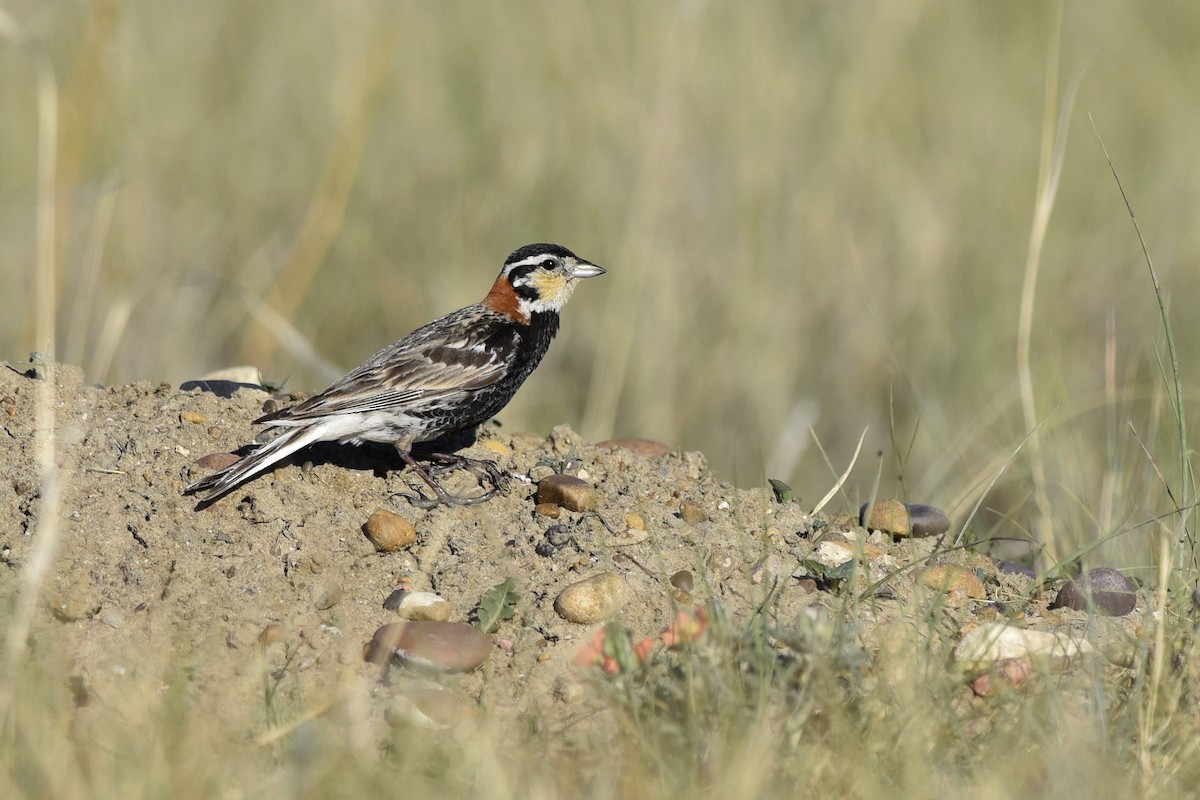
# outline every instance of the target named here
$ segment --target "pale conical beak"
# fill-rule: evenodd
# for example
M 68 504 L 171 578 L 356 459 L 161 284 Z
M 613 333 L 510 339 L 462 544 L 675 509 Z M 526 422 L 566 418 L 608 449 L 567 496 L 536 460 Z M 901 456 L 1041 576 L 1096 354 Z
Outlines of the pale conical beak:
M 573 267 L 570 272 L 571 276 L 577 278 L 586 278 L 598 276 L 603 274 L 607 271 L 600 266 L 584 261 L 578 261 Z

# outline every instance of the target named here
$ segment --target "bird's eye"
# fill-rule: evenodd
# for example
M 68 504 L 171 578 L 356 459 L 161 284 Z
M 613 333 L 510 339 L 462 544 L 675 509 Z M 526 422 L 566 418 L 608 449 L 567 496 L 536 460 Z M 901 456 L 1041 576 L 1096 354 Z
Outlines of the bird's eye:
M 548 259 L 540 264 L 540 268 L 547 270 L 552 270 L 556 269 L 558 265 L 556 259 Z

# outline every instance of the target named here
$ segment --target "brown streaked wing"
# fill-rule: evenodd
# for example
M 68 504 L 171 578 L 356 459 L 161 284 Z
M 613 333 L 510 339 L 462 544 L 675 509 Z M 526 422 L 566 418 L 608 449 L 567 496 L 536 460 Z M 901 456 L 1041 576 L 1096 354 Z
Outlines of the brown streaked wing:
M 400 408 L 419 400 L 426 400 L 465 390 L 478 390 L 499 380 L 508 372 L 511 359 L 516 355 L 518 333 L 503 325 L 482 325 L 464 330 L 457 326 L 448 326 L 465 335 L 450 339 L 433 336 L 432 325 L 418 330 L 380 352 L 322 392 L 295 406 L 260 417 L 256 422 L 309 419 L 331 414 L 359 413 Z

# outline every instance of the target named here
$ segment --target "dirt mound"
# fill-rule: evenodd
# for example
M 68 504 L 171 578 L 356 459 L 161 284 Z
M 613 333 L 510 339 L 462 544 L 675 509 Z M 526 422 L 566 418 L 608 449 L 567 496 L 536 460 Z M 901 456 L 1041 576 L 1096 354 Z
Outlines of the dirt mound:
M 34 452 L 38 382 L 52 380 L 62 498 L 60 544 L 33 621 L 31 659 L 41 658 L 77 696 L 74 725 L 101 737 L 133 690 L 182 685 L 201 717 L 221 731 L 255 737 L 294 718 L 358 697 L 363 721 L 382 726 L 398 695 L 449 690 L 452 718 L 485 706 L 491 714 L 572 714 L 579 710 L 577 653 L 602 625 L 568 622 L 554 604 L 569 585 L 605 573 L 619 577 L 598 584 L 634 636 L 658 637 L 679 610 L 706 603 L 737 619 L 769 604 L 776 619 L 791 619 L 811 607 L 844 608 L 836 589 L 849 577 L 871 602 L 854 624 L 866 652 L 890 622 L 902 618 L 914 591 L 948 589 L 947 613 L 966 619 L 1001 597 L 1032 595 L 1026 576 L 1001 574 L 989 559 L 959 551 L 949 554 L 969 579 L 962 589 L 915 579 L 934 549 L 933 539 L 899 539 L 854 528 L 850 520 L 810 516 L 766 489 L 739 490 L 712 477 L 702 456 L 638 442 L 592 444 L 562 426 L 541 438 L 486 425 L 465 455 L 492 459 L 516 477 L 509 493 L 475 507 L 419 510 L 398 496 L 420 486 L 386 450 L 328 446 L 311 450 L 202 511 L 181 489 L 206 472 L 194 463 L 205 454 L 233 450 L 250 440 L 268 394 L 243 388 L 230 399 L 146 383 L 114 387 L 86 387 L 79 370 L 69 366 L 0 365 L 0 503 L 6 524 L 0 536 L 0 601 L 10 608 L 39 537 L 42 502 Z M 381 625 L 398 621 L 394 591 L 433 592 L 446 601 L 439 616 L 471 621 L 490 589 L 509 580 L 511 612 L 494 627 L 492 649 L 480 668 L 462 675 L 410 676 L 381 682 L 379 667 L 363 662 L 363 646 Z M 592 509 L 577 511 L 536 501 L 536 481 L 565 472 L 595 487 Z M 388 507 L 414 525 L 417 542 L 393 552 L 379 552 L 363 532 L 367 518 Z M 467 494 L 478 484 L 468 472 L 447 476 L 449 490 Z M 850 553 L 859 568 L 848 573 L 837 549 Z

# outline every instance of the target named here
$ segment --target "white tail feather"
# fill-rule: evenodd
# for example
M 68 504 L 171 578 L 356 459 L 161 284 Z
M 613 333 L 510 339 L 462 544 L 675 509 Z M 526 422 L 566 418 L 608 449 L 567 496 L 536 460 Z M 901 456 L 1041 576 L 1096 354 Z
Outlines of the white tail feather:
M 287 429 L 274 439 L 227 468 L 188 486 L 185 493 L 196 494 L 205 502 L 217 499 L 300 449 L 323 439 L 321 425 L 310 425 Z

